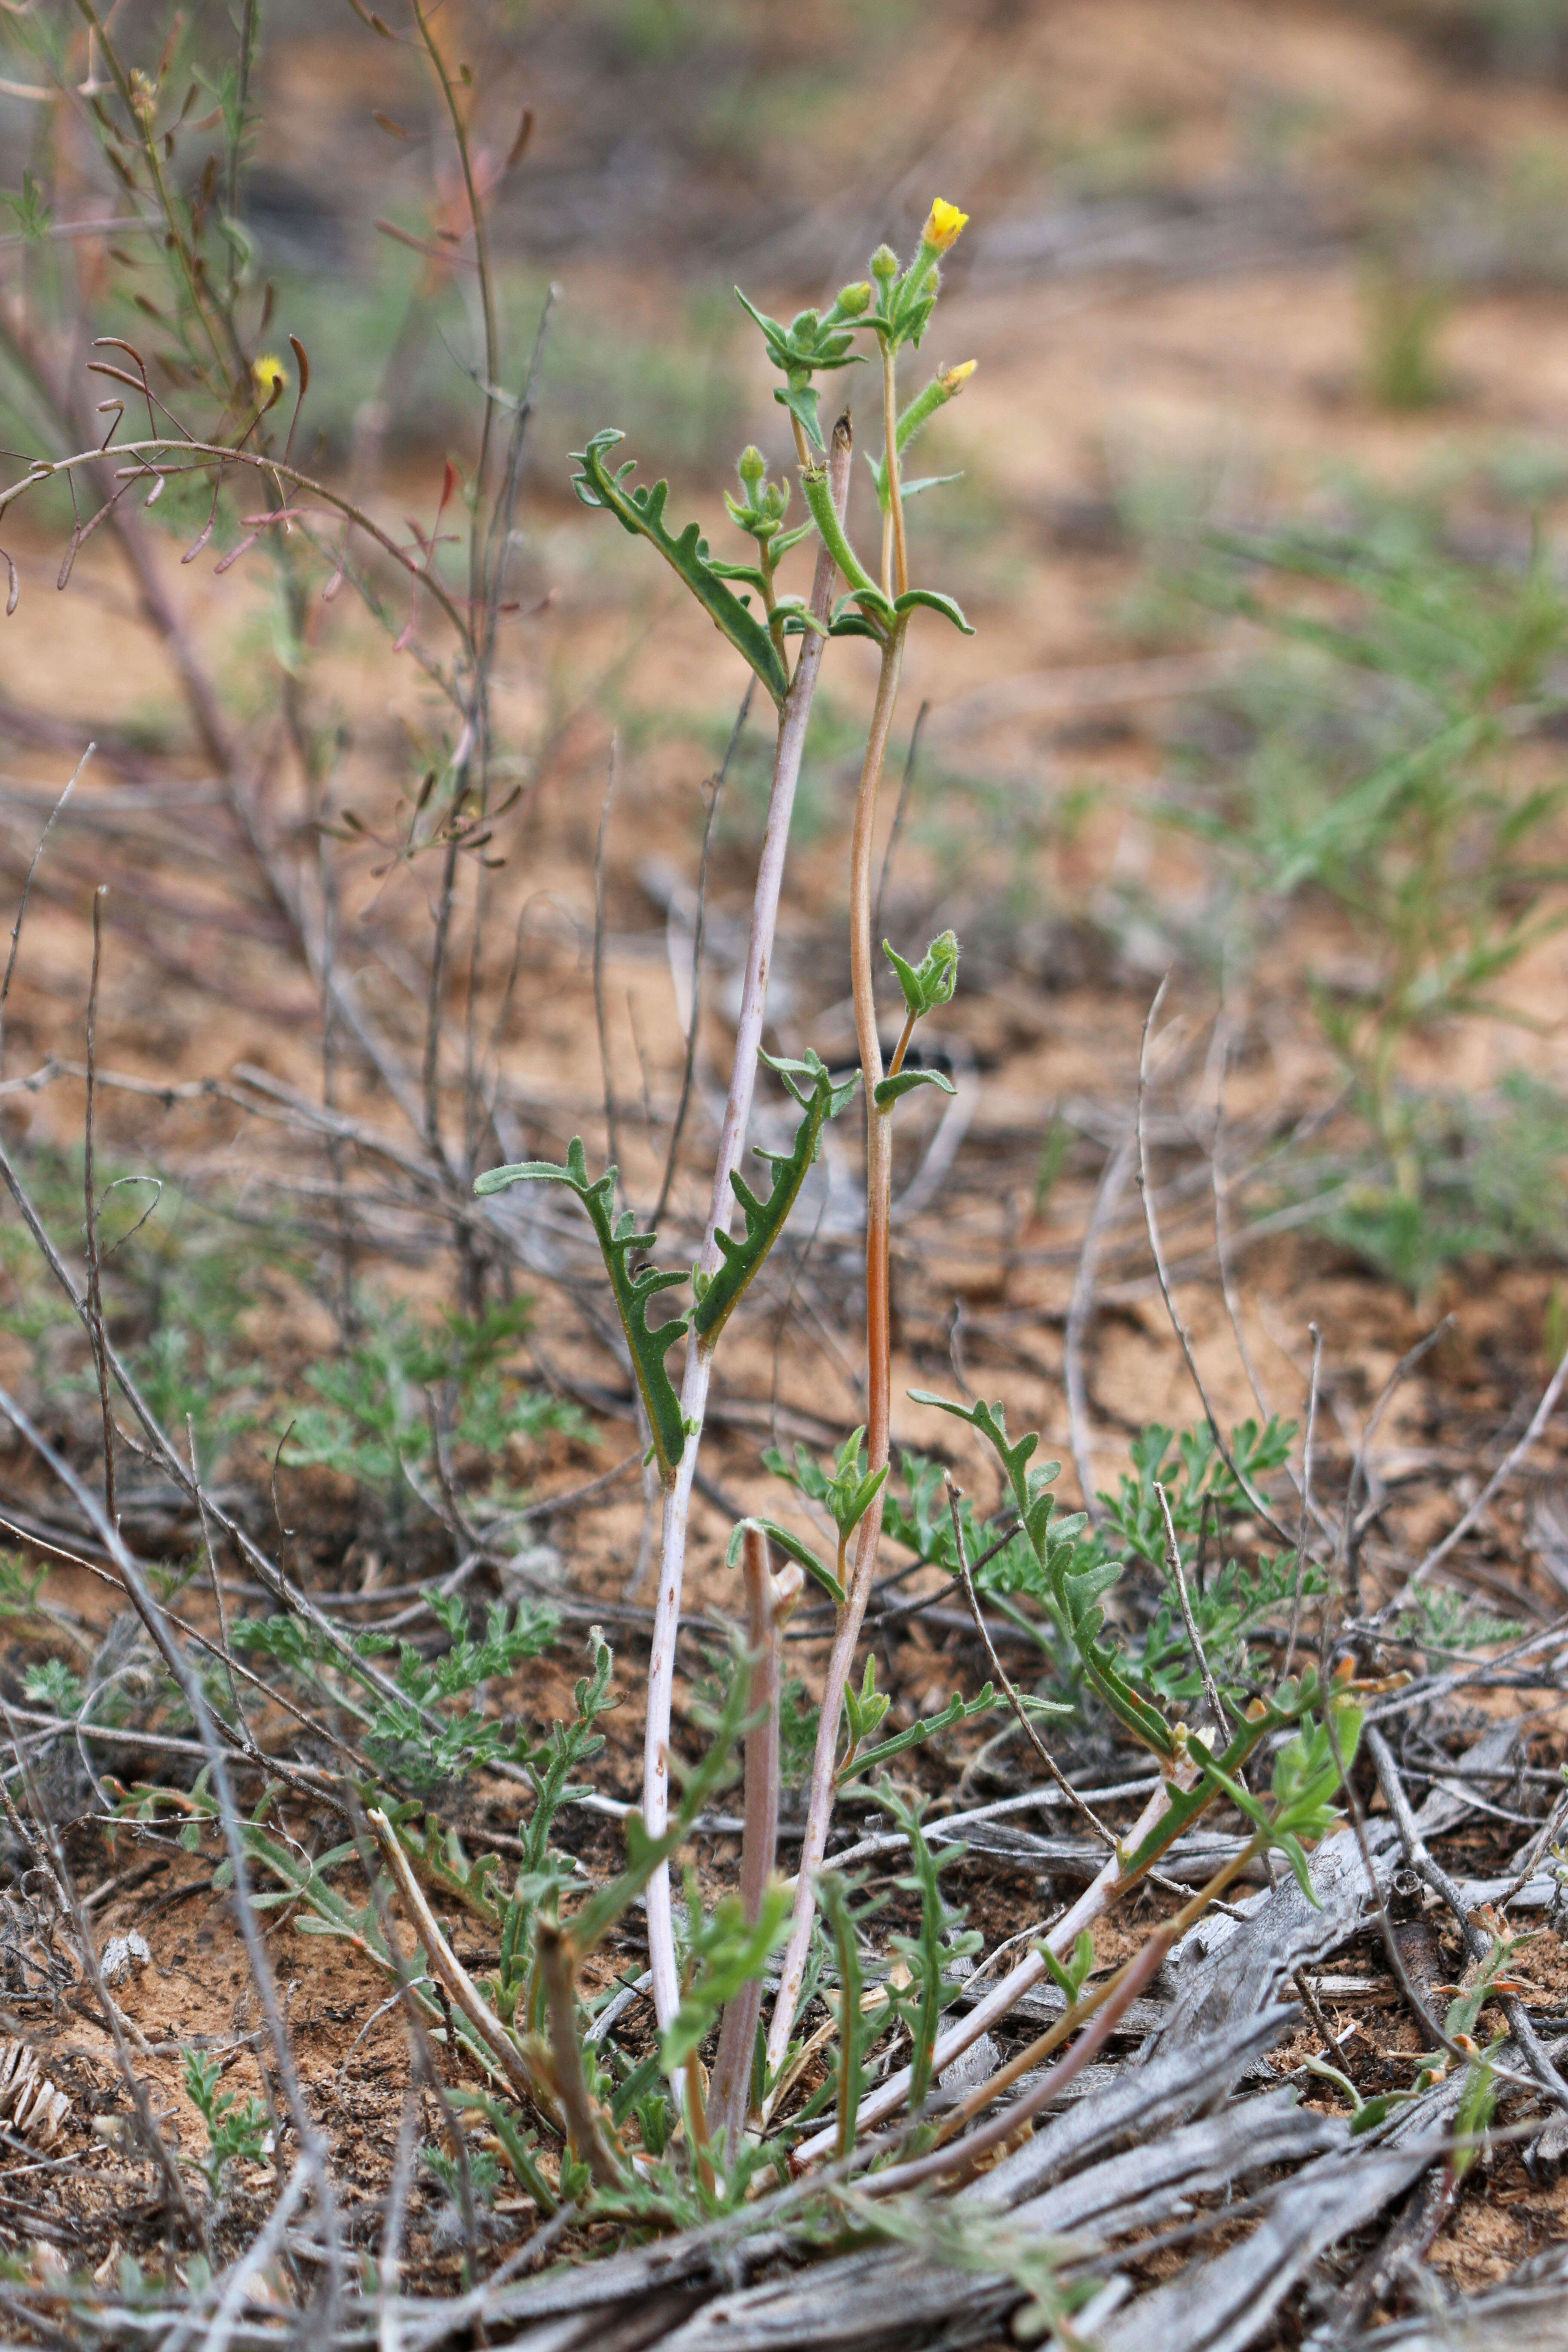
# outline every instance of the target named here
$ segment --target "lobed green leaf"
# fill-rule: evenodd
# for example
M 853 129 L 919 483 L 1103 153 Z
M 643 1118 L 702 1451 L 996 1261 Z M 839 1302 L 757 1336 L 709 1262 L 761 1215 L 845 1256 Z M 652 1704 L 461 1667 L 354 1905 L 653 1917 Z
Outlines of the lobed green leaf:
M 631 1212 L 613 1216 L 616 1171 L 613 1168 L 590 1182 L 582 1139 L 572 1139 L 565 1166 L 541 1160 L 516 1163 L 489 1171 L 475 1180 L 475 1193 L 487 1197 L 524 1181 L 563 1183 L 582 1202 L 593 1223 L 614 1293 L 648 1421 L 655 1456 L 663 1481 L 669 1483 L 684 1450 L 686 1433 L 679 1399 L 664 1360 L 686 1327 L 686 1317 L 674 1318 L 656 1329 L 647 1325 L 647 1302 L 658 1293 L 685 1282 L 685 1274 L 646 1267 L 633 1275 L 627 1258 L 651 1246 L 657 1236 L 638 1233 Z

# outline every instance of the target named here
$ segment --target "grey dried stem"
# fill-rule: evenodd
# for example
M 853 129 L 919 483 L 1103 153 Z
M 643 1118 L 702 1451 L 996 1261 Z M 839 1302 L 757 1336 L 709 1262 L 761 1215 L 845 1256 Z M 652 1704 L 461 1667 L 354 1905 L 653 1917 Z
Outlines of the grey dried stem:
M 1407 1862 L 1450 1911 L 1470 1962 L 1487 1960 L 1492 1949 L 1492 1939 L 1473 1919 L 1471 1907 L 1453 1880 L 1434 1858 L 1422 1837 L 1388 1743 L 1375 1727 L 1369 1727 L 1365 1737 L 1379 1784 L 1397 1826 Z M 1516 1992 L 1503 1991 L 1500 1996 L 1510 2032 L 1541 2089 L 1561 2109 L 1568 2112 L 1568 2082 L 1545 2051 Z
M 1022 1730 L 1051 1778 L 1091 1832 L 1111 1853 L 1117 1850 L 1117 1838 L 1069 1781 L 1049 1752 L 1031 1719 L 1020 1696 L 1001 1662 L 981 1609 L 967 1553 L 960 1508 L 962 1494 L 949 1473 L 945 1480 L 961 1584 L 992 1673 L 1005 1695 Z
M 1222 1741 L 1228 1736 L 1229 1723 L 1197 1626 L 1187 1585 L 1180 1542 L 1176 1531 L 1165 1486 L 1155 1480 L 1154 1490 L 1163 1519 L 1166 1538 L 1165 1565 L 1177 1591 L 1184 1628 L 1202 1676 L 1205 1692 L 1217 1735 Z
M 86 1096 L 84 1127 L 84 1175 L 88 1323 L 95 1362 L 101 1412 L 106 1512 L 110 1524 L 118 1525 L 115 1488 L 115 1436 L 110 1402 L 102 1298 L 95 1159 L 96 1093 L 96 1034 L 102 950 L 102 908 L 107 891 L 102 886 L 94 892 L 92 906 L 92 952 L 86 1031 Z
M 342 2294 L 344 2264 L 336 2200 L 326 2147 L 306 2105 L 292 2056 L 267 1948 L 250 1895 L 249 1865 L 225 1754 L 199 1675 L 192 1668 L 138 1564 L 100 1504 L 10 1396 L 0 1388 L 0 1411 L 66 1490 L 108 1554 L 129 1599 L 145 1626 L 191 1712 L 211 1776 L 229 1864 L 237 1919 L 278 2074 L 321 2218 L 327 2255 L 327 2282 L 322 2317 L 333 2320 Z

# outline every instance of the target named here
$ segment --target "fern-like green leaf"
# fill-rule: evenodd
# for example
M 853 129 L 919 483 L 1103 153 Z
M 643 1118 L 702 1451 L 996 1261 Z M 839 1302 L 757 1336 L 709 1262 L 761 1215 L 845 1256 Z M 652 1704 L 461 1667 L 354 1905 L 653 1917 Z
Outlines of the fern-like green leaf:
M 740 1238 L 716 1234 L 722 1262 L 701 1288 L 689 1321 L 704 1349 L 711 1350 L 727 1319 L 780 1234 L 818 1150 L 822 1126 L 853 1097 L 859 1074 L 837 1086 L 824 1064 L 808 1049 L 804 1060 L 775 1060 L 764 1054 L 762 1058 L 779 1076 L 805 1113 L 789 1155 L 758 1152 L 773 1165 L 773 1183 L 766 1201 L 759 1200 L 737 1171 L 730 1179 L 744 1216 L 744 1233 Z
M 1073 1546 L 1051 1536 L 1050 1524 L 1053 1498 L 1042 1490 L 1056 1472 L 1029 1474 L 1027 1465 L 1038 1445 L 1037 1434 L 1029 1432 L 1016 1441 L 1008 1440 L 1003 1406 L 980 1402 L 969 1408 L 931 1392 L 910 1391 L 912 1400 L 940 1408 L 974 1428 L 993 1446 L 1006 1474 L 1017 1509 L 1044 1574 L 1058 1619 L 1073 1639 L 1088 1678 L 1106 1706 L 1136 1738 L 1169 1767 L 1176 1762 L 1181 1751 L 1176 1734 L 1161 1711 L 1129 1678 L 1124 1653 L 1101 1641 L 1102 1614 L 1094 1605 L 1093 1579 L 1068 1576 Z
M 562 1182 L 576 1194 L 590 1216 L 608 1273 L 652 1435 L 654 1455 L 663 1481 L 670 1482 L 685 1446 L 685 1428 L 678 1397 L 664 1359 L 686 1327 L 687 1318 L 677 1316 L 655 1329 L 647 1320 L 647 1303 L 656 1294 L 685 1281 L 685 1274 L 646 1267 L 634 1275 L 627 1259 L 653 1245 L 656 1235 L 638 1233 L 630 1211 L 615 1219 L 614 1203 L 616 1172 L 613 1168 L 590 1182 L 582 1139 L 573 1139 L 565 1166 L 542 1160 L 516 1163 L 489 1171 L 476 1180 L 475 1193 L 489 1196 L 522 1181 Z
M 605 456 L 626 436 L 611 427 L 592 436 L 584 452 L 573 454 L 584 470 L 573 479 L 580 501 L 612 511 L 629 533 L 647 539 L 676 571 L 719 628 L 752 667 L 777 705 L 782 706 L 790 683 L 786 669 L 768 631 L 712 567 L 706 541 L 695 520 L 675 537 L 663 520 L 669 488 L 665 480 L 634 489 L 626 486 L 629 464 L 611 473 Z

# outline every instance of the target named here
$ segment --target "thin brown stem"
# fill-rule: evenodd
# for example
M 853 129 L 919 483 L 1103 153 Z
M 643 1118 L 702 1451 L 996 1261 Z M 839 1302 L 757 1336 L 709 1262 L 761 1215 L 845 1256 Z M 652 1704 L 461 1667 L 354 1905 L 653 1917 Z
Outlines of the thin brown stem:
M 58 475 L 100 469 L 112 456 L 138 461 L 124 471 L 126 480 L 177 478 L 217 465 L 241 464 L 299 487 L 363 531 L 438 604 L 458 633 L 465 654 L 471 651 L 471 635 L 464 612 L 419 555 L 398 544 L 360 507 L 299 468 L 257 452 L 226 445 L 170 436 L 153 436 L 132 442 L 117 442 L 108 453 L 95 444 L 26 474 L 0 492 L 0 514 L 32 488 Z M 160 467 L 150 461 L 156 457 L 178 457 L 182 462 Z M 7 323 L 7 340 L 14 340 L 14 329 Z
M 480 443 L 475 478 L 474 523 L 470 538 L 470 600 L 476 621 L 483 590 L 480 516 L 487 477 L 500 373 L 497 316 L 485 211 L 476 184 L 468 133 L 450 76 L 436 42 L 421 0 L 411 0 L 412 13 L 448 113 L 462 174 L 474 239 L 476 272 L 479 290 L 485 350 L 485 376 Z
M 780 1789 L 780 1634 L 804 1584 L 802 1570 L 793 1562 L 777 1580 L 771 1573 L 766 1536 L 759 1526 L 746 1525 L 741 1555 L 747 1602 L 748 1641 L 752 1658 L 749 1699 L 752 1724 L 745 1743 L 744 1811 L 740 1892 L 746 1925 L 756 1927 L 775 1867 Z M 713 2130 L 724 2148 L 726 2164 L 734 2166 L 750 2107 L 753 2057 L 763 1990 L 760 1976 L 748 1982 L 725 2009 L 709 2098 Z
M 909 1046 L 912 1039 L 918 1015 L 912 1011 L 908 1013 L 904 1026 L 888 1068 L 888 1076 L 896 1076 L 902 1069 Z
M 428 1965 L 468 2021 L 479 2042 L 492 2053 L 515 2091 L 531 2105 L 538 2101 L 539 2086 L 512 2038 L 489 2007 L 455 1955 L 418 1882 L 406 1853 L 384 1811 L 372 1808 L 366 1817 L 411 1921 L 424 1944 Z
M 1149 1051 L 1153 1029 L 1169 982 L 1168 973 L 1158 987 L 1143 1026 L 1140 1051 L 1136 1124 L 1139 1187 L 1142 1197 L 1146 1228 L 1161 1295 L 1222 1462 L 1264 1525 L 1289 1548 L 1293 1539 L 1238 1466 L 1222 1432 L 1194 1352 L 1188 1330 L 1176 1306 L 1162 1240 L 1149 1176 L 1145 1112 L 1149 1071 Z
M 711 2157 L 711 2142 L 703 2093 L 700 2061 L 695 2049 L 689 2053 L 685 2068 L 686 2105 L 689 2129 L 694 2152 L 699 2180 L 705 2193 L 711 2197 L 716 2189 L 716 2179 Z
M 202 272 L 185 235 L 183 215 L 173 204 L 163 172 L 160 142 L 153 131 L 151 113 L 138 102 L 138 95 L 90 0 L 77 0 L 78 8 L 99 43 L 121 102 L 135 131 L 149 173 L 154 199 L 165 223 L 168 248 L 176 256 L 194 314 L 199 319 L 220 370 L 243 373 L 243 361 L 230 319 L 221 320 L 226 331 L 222 337 L 208 310 Z
M 570 1936 L 547 1916 L 537 1922 L 537 1949 L 545 1998 L 546 2018 L 553 2072 L 571 2144 L 579 2158 L 587 2164 L 598 2187 L 610 2189 L 624 2186 L 625 2174 L 606 2139 L 599 2114 L 591 2096 L 584 2066 L 574 1979 L 574 1958 Z
M 1153 1486 L 1163 1519 L 1166 1539 L 1165 1566 L 1175 1586 L 1185 1630 L 1202 1676 L 1205 1691 L 1219 1738 L 1223 1740 L 1228 1737 L 1229 1722 L 1198 1631 L 1190 1599 L 1180 1547 L 1165 1487 L 1156 1480 Z
M 607 781 L 597 831 L 595 863 L 595 925 L 593 956 L 593 983 L 595 1020 L 601 1065 L 608 1160 L 612 1166 L 620 1167 L 617 1111 L 608 1039 L 604 988 L 605 907 L 604 883 L 606 838 L 617 782 L 619 731 L 612 734 Z
M 911 731 L 892 823 L 884 852 L 872 917 L 872 931 L 874 940 L 880 933 L 883 901 L 902 827 L 916 767 L 921 739 L 931 706 L 929 698 L 921 703 Z
M 90 742 L 42 829 L 25 879 L 11 937 L 11 942 L 3 981 L 0 984 L 0 1076 L 4 1069 L 5 1014 L 19 948 L 19 941 L 35 874 L 51 831 L 97 746 Z
M 193 1486 L 198 1500 L 198 1510 L 210 1590 L 213 1596 L 219 1631 L 218 1647 L 222 1654 L 232 1706 L 239 1731 L 251 1755 L 259 1754 L 239 1696 L 229 1643 L 228 1622 L 202 1489 L 197 1458 L 194 1415 L 187 1414 L 186 1423 Z
M 979 1604 L 967 1554 L 959 1507 L 962 1492 L 948 1475 L 946 1484 L 961 1584 L 994 1678 L 999 1683 L 1020 1726 L 1048 1774 L 1097 1839 L 1113 1854 L 1118 1851 L 1119 1839 L 1069 1782 L 1041 1739 L 999 1657 Z
M 1342 2073 L 1349 2073 L 1345 2053 L 1336 2038 L 1327 2017 L 1305 1971 L 1299 1968 L 1292 1973 L 1292 1982 L 1330 2059 Z
M 92 905 L 93 946 L 86 1030 L 86 1105 L 84 1129 L 84 1181 L 88 1279 L 87 1297 L 89 1328 L 94 1353 L 101 1412 L 105 1475 L 105 1508 L 110 1524 L 118 1527 L 115 1472 L 115 1444 L 101 1297 L 95 1160 L 96 1031 L 101 958 L 101 913 L 107 887 L 101 886 L 94 891 Z

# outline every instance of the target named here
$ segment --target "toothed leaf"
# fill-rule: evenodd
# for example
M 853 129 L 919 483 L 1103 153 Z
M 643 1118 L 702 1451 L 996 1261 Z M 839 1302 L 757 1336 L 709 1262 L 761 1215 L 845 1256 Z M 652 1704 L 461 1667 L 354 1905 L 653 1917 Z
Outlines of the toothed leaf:
M 731 1181 L 742 1210 L 745 1229 L 742 1236 L 716 1235 L 721 1258 L 691 1313 L 691 1325 L 705 1347 L 710 1349 L 782 1231 L 816 1154 L 823 1124 L 849 1100 L 858 1080 L 837 1086 L 817 1055 L 809 1052 L 803 1061 L 773 1060 L 764 1054 L 761 1058 L 780 1076 L 805 1112 L 789 1155 L 763 1154 L 773 1165 L 773 1182 L 766 1200 L 759 1200 L 737 1172 Z
M 647 1267 L 633 1275 L 627 1258 L 652 1246 L 657 1236 L 636 1232 L 636 1220 L 627 1211 L 617 1221 L 613 1214 L 616 1171 L 613 1168 L 590 1182 L 582 1139 L 573 1139 L 565 1166 L 542 1160 L 516 1163 L 489 1171 L 476 1180 L 475 1193 L 487 1197 L 524 1181 L 559 1182 L 574 1192 L 587 1211 L 604 1257 L 647 1413 L 660 1477 L 668 1483 L 684 1450 L 686 1433 L 679 1400 L 664 1360 L 687 1326 L 686 1317 L 676 1317 L 655 1329 L 647 1323 L 647 1302 L 656 1295 L 688 1279 L 684 1273 Z
M 610 428 L 593 436 L 584 452 L 573 454 L 584 470 L 573 479 L 580 501 L 612 511 L 629 533 L 647 539 L 677 572 L 720 629 L 752 667 L 776 703 L 782 706 L 790 683 L 784 665 L 766 628 L 726 584 L 715 569 L 697 522 L 689 523 L 677 538 L 667 528 L 664 518 L 669 486 L 663 480 L 634 490 L 626 484 L 630 464 L 611 474 L 605 455 L 626 436 Z

